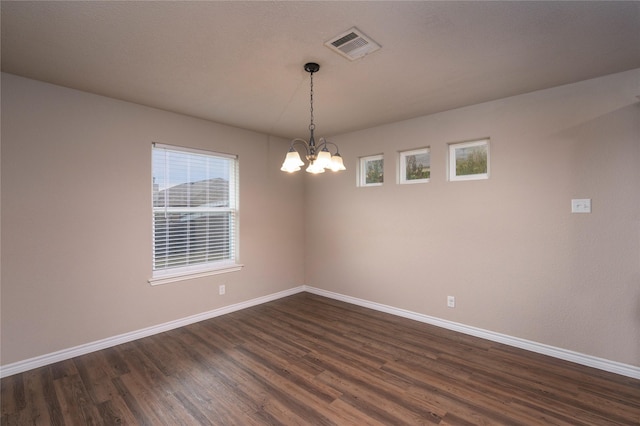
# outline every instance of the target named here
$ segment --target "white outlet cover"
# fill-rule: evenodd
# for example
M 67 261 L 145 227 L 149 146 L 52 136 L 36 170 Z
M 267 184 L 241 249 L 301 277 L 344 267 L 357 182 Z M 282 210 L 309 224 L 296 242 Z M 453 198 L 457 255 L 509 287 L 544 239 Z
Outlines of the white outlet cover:
M 591 199 L 572 199 L 571 202 L 571 212 L 574 213 L 591 213 Z

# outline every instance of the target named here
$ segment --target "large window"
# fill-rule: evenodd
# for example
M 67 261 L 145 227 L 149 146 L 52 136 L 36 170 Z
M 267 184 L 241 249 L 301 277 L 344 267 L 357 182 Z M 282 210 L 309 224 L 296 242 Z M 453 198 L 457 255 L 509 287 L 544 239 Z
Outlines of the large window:
M 150 281 L 154 283 L 194 276 L 206 275 L 239 269 L 236 260 L 238 179 L 237 160 L 235 156 L 155 144 L 152 149 L 153 201 L 153 277 Z

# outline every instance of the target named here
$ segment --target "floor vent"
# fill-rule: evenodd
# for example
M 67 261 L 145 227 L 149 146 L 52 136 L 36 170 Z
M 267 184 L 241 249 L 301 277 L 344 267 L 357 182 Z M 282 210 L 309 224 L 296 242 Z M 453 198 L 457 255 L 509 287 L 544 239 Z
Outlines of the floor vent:
M 356 28 L 354 27 L 326 42 L 325 45 L 336 52 L 352 61 L 363 57 L 381 48 L 381 46 Z

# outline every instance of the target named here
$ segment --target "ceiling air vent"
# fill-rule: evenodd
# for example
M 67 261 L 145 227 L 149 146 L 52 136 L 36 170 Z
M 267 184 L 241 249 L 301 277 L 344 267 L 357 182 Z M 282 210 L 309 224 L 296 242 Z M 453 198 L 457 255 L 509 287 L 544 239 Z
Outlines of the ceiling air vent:
M 355 27 L 326 42 L 325 45 L 331 49 L 351 60 L 355 60 L 361 58 L 370 53 L 380 49 L 381 46 L 360 31 Z

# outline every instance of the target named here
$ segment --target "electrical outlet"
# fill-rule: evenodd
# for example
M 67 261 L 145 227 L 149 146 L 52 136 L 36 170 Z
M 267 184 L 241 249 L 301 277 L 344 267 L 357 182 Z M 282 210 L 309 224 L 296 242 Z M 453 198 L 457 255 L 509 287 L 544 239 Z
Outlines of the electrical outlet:
M 571 202 L 571 209 L 572 213 L 591 213 L 591 199 L 572 199 Z
M 223 285 L 219 285 L 219 295 L 224 295 L 226 291 L 226 288 L 224 284 Z
M 455 306 L 455 297 L 453 296 L 447 296 L 447 306 L 451 308 L 454 308 Z

